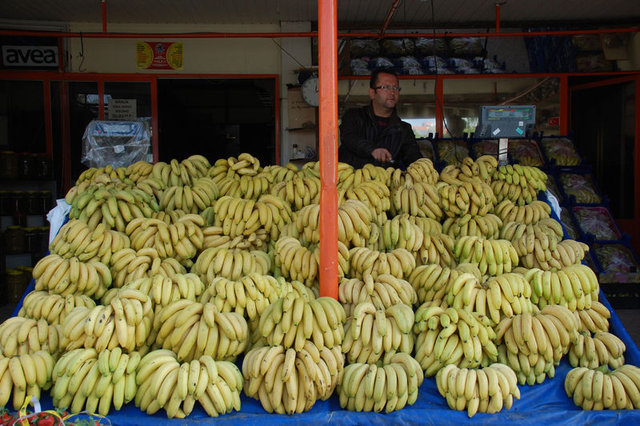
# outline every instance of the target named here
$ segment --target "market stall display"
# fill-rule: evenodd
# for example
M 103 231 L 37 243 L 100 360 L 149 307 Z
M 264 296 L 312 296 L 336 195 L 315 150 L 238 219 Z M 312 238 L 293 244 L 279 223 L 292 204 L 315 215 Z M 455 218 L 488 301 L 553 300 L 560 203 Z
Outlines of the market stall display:
M 580 264 L 589 251 L 586 244 L 566 238 L 548 204 L 535 198 L 545 188 L 546 174 L 533 166 L 498 166 L 495 157 L 463 158 L 438 172 L 429 158 L 416 161 L 406 172 L 370 166 L 357 170 L 342 164 L 338 175 L 339 300 L 318 296 L 319 208 L 313 190 L 318 188 L 318 163 L 308 163 L 299 170 L 280 166 L 262 167 L 249 153 L 210 163 L 201 156 L 152 165 L 140 162 L 125 168 L 89 169 L 66 196 L 73 213 L 50 247 L 51 251 L 33 270 L 35 292 L 25 296 L 22 314 L 0 325 L 2 405 L 19 408 L 26 394 L 49 388 L 52 405 L 76 412 L 85 409 L 118 418 L 118 423 L 141 423 L 145 412 L 158 424 L 166 417 L 201 419 L 214 415 L 229 421 L 259 421 L 267 413 L 317 422 L 343 412 L 345 422 L 357 418 L 348 411 L 386 412 L 389 417 L 369 413 L 382 421 L 433 415 L 462 420 L 446 406 L 491 422 L 489 413 L 528 412 L 545 403 L 535 386 L 553 391 L 565 410 L 577 410 L 566 396 L 563 380 L 569 369 L 565 359 L 579 359 L 586 345 L 608 344 L 600 359 L 618 370 L 610 375 L 633 378 L 637 350 L 619 327 L 611 330 L 623 338 L 627 352 L 608 336 L 579 334 L 607 331 L 610 313 L 593 270 Z M 602 401 L 605 408 L 635 407 L 638 388 L 624 388 L 628 400 Z M 592 395 L 576 395 L 569 386 L 576 405 L 593 409 L 599 401 Z M 548 418 L 562 418 L 559 413 L 547 413 Z

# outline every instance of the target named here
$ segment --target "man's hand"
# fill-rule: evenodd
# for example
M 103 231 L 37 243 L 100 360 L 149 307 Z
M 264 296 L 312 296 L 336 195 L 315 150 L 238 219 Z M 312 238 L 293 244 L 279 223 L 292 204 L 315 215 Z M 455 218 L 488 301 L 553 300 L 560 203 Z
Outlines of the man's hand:
M 377 161 L 385 163 L 386 162 L 392 162 L 393 160 L 391 153 L 386 149 L 384 148 L 377 148 L 373 150 L 371 154 Z

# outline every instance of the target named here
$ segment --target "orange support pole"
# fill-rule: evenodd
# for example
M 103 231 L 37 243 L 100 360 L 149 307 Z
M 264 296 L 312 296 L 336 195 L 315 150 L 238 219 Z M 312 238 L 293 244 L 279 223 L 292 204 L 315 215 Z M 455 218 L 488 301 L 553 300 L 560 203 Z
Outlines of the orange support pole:
M 106 4 L 106 0 L 102 0 L 101 3 L 102 23 L 102 32 L 105 33 L 107 32 L 107 17 Z
M 338 125 L 337 90 L 337 0 L 318 0 L 318 7 L 319 84 L 319 159 L 321 184 L 319 229 L 320 235 L 320 296 L 328 296 L 338 300 L 338 267 L 337 256 L 338 250 L 337 201 Z

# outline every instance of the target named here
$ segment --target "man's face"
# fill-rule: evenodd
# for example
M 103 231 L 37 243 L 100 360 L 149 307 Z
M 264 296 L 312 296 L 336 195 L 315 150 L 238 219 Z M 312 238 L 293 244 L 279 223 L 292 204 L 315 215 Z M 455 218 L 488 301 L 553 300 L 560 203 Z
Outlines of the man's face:
M 370 98 L 374 104 L 374 108 L 378 108 L 381 110 L 393 110 L 399 98 L 399 91 L 391 89 L 376 89 L 370 88 L 369 91 Z M 399 83 L 397 77 L 392 74 L 380 73 L 377 80 L 376 87 L 380 87 L 383 86 L 391 88 L 399 88 Z

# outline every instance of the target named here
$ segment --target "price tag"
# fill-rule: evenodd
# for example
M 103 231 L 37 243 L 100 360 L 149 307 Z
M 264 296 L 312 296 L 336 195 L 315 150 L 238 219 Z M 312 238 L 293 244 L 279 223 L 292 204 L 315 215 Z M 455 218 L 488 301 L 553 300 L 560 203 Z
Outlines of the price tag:
M 125 151 L 125 149 L 123 145 L 115 145 L 113 148 L 115 153 L 119 154 Z

